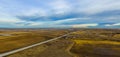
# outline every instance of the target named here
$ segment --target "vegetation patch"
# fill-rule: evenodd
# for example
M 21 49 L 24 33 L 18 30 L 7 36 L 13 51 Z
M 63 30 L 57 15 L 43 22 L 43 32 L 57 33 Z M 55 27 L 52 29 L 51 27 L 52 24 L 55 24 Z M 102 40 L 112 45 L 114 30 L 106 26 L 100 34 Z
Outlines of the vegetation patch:
M 76 43 L 75 44 L 70 51 L 76 54 L 78 54 L 79 57 L 81 56 L 84 57 L 120 57 L 120 53 L 119 55 L 120 51 L 120 42 L 110 41 L 101 41 L 87 40 L 72 40 Z

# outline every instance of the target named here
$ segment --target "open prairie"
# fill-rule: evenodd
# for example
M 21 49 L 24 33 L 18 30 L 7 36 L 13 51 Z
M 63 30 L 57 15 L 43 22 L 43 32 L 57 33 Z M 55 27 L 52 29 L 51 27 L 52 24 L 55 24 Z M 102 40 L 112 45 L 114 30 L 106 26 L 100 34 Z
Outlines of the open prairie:
M 0 30 L 0 53 L 2 53 L 6 52 L 20 48 L 31 45 L 36 43 L 40 43 L 39 42 L 51 39 L 65 34 L 69 32 L 66 30 L 57 30 L 53 29 L 55 30 L 49 29 L 48 31 L 47 29 L 45 30 L 40 29 L 42 30 L 37 29 L 39 30 L 31 30 L 27 29 L 29 30 Z
M 65 37 L 60 39 L 54 40 L 56 41 L 49 42 L 45 44 L 40 45 L 26 50 L 13 54 L 12 54 L 6 57 L 120 57 L 120 30 L 114 29 L 76 29 L 78 30 Z
M 79 57 L 120 57 L 120 30 L 116 30 L 102 29 L 95 29 L 93 30 L 86 30 L 78 31 L 72 34 L 71 37 L 72 37 L 71 40 L 75 43 L 73 47 L 72 47 L 70 51 L 75 54 Z

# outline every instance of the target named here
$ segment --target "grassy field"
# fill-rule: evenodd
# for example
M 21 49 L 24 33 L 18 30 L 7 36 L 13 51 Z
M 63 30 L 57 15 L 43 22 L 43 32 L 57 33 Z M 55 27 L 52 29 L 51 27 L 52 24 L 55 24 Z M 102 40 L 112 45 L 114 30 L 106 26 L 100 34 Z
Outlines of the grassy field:
M 120 57 L 120 30 L 80 30 L 82 31 L 78 31 L 74 33 L 70 36 L 74 37 L 70 39 L 74 42 L 75 42 L 75 43 L 71 50 L 70 51 L 75 54 L 79 57 Z
M 78 54 L 79 57 L 120 57 L 120 53 L 119 55 L 120 51 L 120 42 L 110 41 L 100 41 L 86 40 L 73 40 L 75 41 L 75 45 L 72 47 L 71 52 L 76 53 L 74 54 Z
M 78 29 L 77 31 L 65 37 L 66 38 L 59 39 L 55 41 L 50 42 L 39 46 L 28 49 L 14 54 L 7 56 L 8 57 L 120 57 L 120 30 L 114 29 Z M 61 34 L 61 35 L 65 33 L 63 29 L 63 33 L 62 31 L 58 31 L 57 33 L 54 33 L 50 31 L 49 34 L 51 34 L 46 36 L 46 31 L 45 34 L 42 32 L 43 36 L 48 39 L 55 37 L 56 34 L 56 36 L 60 34 Z
M 73 42 L 63 39 L 59 39 L 45 44 L 43 44 L 41 45 L 33 48 L 22 51 L 8 56 L 6 57 L 75 57 L 73 55 L 69 53 L 70 48 L 71 49 Z
M 27 31 L 21 31 L 17 30 L 19 31 L 1 31 L 0 34 L 0 46 L 1 44 L 0 49 L 0 53 L 6 52 L 12 50 L 16 49 L 30 45 L 43 41 L 53 38 L 66 34 L 68 31 L 64 30 L 41 30 Z

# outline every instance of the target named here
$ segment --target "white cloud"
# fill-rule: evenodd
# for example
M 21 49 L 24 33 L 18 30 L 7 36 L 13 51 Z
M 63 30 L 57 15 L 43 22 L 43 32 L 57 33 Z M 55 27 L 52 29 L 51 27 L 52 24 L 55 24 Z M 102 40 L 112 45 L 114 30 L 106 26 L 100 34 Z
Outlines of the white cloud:
M 114 24 L 107 24 L 104 26 L 120 26 L 120 23 L 116 23 Z
M 11 18 L 13 19 L 9 18 L 0 18 L 0 24 L 1 22 L 12 23 L 23 22 L 24 22 L 24 21 L 17 19 L 15 19 Z
M 120 23 L 116 23 L 120 21 L 120 17 L 119 15 L 117 16 L 109 17 L 105 16 L 105 19 L 102 15 L 101 18 L 103 17 L 103 19 L 98 18 L 98 20 L 96 17 L 96 19 L 91 16 L 93 14 L 101 13 L 106 11 L 110 12 L 108 11 L 120 10 L 120 0 L 103 0 L 105 1 L 101 0 L 75 0 L 77 1 L 71 0 L 50 0 L 49 2 L 44 0 L 39 0 L 39 2 L 34 3 L 36 2 L 32 0 L 28 1 L 27 1 L 19 0 L 21 1 L 14 0 L 10 1 L 6 0 L 1 0 L 0 3 L 0 26 L 4 25 L 5 23 L 5 26 L 11 26 L 9 25 L 20 26 L 39 26 L 37 27 L 41 26 L 45 26 L 50 25 L 54 27 L 55 26 L 59 25 L 64 26 L 69 26 L 64 23 L 69 23 L 73 24 L 74 21 L 74 24 L 75 24 L 76 20 L 77 21 L 89 23 L 90 21 L 90 23 L 94 22 L 92 23 L 103 22 L 113 22 L 117 24 L 111 24 L 113 25 L 109 24 L 105 25 L 106 26 L 119 26 Z M 15 17 L 16 15 L 25 16 L 35 16 L 33 15 L 41 16 L 45 16 L 46 20 L 48 16 L 49 17 L 54 16 L 65 17 L 69 15 L 66 15 L 71 13 L 80 14 L 82 15 L 78 16 L 80 17 L 85 14 L 89 14 L 84 16 L 88 17 L 88 16 L 92 18 L 76 18 L 78 17 L 74 18 L 68 19 L 63 19 L 55 21 L 49 21 L 49 20 L 41 22 L 39 21 L 36 22 L 32 21 L 31 22 L 25 21 L 18 19 Z M 77 24 L 75 25 L 71 25 L 73 27 L 83 27 L 96 26 L 99 24 Z M 30 1 L 33 1 L 32 5 L 30 2 Z M 25 25 L 25 24 L 29 24 L 30 25 Z M 55 20 L 54 17 L 53 20 Z M 23 23 L 18 23 L 21 22 Z M 74 2 L 71 2 L 72 1 Z M 44 3 L 41 3 L 42 2 Z M 17 23 L 19 24 L 16 24 Z
M 15 17 L 13 17 L 9 15 L 5 16 L 0 17 L 0 27 L 21 27 L 25 26 L 26 23 L 30 23 L 29 22 L 19 19 Z
M 61 0 L 56 0 L 48 4 L 51 8 L 53 11 L 53 13 L 61 15 L 63 15 L 67 13 L 71 10 L 71 5 L 67 2 L 69 1 Z
M 43 25 L 43 23 L 37 22 L 32 22 L 28 25 L 31 26 L 39 26 Z
M 98 26 L 98 24 L 75 24 L 77 25 L 72 25 L 73 28 L 86 28 L 94 26 Z
M 55 24 L 61 24 L 67 22 L 74 22 L 72 21 L 76 22 L 75 21 L 87 20 L 92 18 L 82 17 L 84 18 L 71 18 L 60 20 L 54 21 Z
M 27 10 L 22 10 L 21 13 L 16 14 L 19 16 L 19 15 L 22 16 L 37 16 L 35 15 L 40 16 L 48 16 L 48 14 L 45 9 L 39 8 L 34 8 L 30 9 L 26 11 Z
M 79 3 L 78 9 L 79 7 L 78 11 L 88 14 L 94 14 L 106 11 L 119 10 L 120 10 L 120 5 L 119 7 L 120 3 L 120 0 L 103 0 L 105 1 L 101 0 L 79 0 L 78 5 Z

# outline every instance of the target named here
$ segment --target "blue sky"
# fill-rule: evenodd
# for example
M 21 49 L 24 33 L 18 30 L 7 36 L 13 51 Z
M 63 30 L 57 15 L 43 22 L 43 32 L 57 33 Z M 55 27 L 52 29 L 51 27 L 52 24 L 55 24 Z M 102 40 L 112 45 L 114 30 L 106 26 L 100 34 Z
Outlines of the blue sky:
M 120 28 L 120 0 L 0 0 L 0 28 Z

